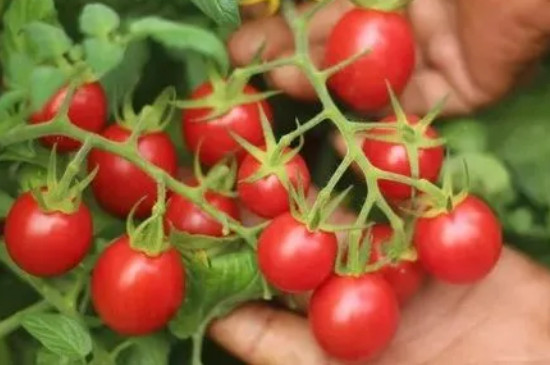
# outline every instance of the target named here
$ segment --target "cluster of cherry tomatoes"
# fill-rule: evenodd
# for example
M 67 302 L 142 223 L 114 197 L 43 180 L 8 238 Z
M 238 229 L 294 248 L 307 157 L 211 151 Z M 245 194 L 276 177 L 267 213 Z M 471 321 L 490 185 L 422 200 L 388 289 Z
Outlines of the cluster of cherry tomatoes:
M 301 217 L 291 213 L 290 187 L 308 192 L 311 180 L 307 165 L 296 151 L 284 147 L 275 155 L 266 144 L 261 112 L 271 121 L 272 115 L 268 102 L 260 101 L 231 106 L 224 114 L 209 118 L 212 107 L 195 108 L 182 112 L 183 139 L 204 165 L 211 166 L 232 154 L 239 160 L 236 189 L 239 202 L 254 214 L 270 221 L 259 237 L 257 251 L 259 268 L 269 284 L 283 292 L 292 293 L 313 292 L 308 311 L 312 330 L 319 343 L 328 354 L 344 360 L 371 359 L 389 344 L 398 326 L 400 308 L 420 289 L 426 272 L 441 280 L 455 284 L 472 283 L 486 276 L 497 262 L 502 244 L 500 225 L 490 210 L 481 200 L 469 195 L 453 200 L 452 206 L 415 219 L 410 240 L 418 256 L 416 261 L 404 256 L 396 258 L 375 272 L 367 270 L 351 273 L 336 273 L 339 242 L 335 233 L 311 226 Z M 92 272 L 92 300 L 97 313 L 108 326 L 122 334 L 141 335 L 161 329 L 172 318 L 185 297 L 185 271 L 180 254 L 171 246 L 152 255 L 133 248 L 131 234 L 115 239 L 99 256 Z M 407 21 L 397 13 L 355 9 L 346 14 L 334 28 L 327 47 L 326 66 L 333 66 L 367 48 L 371 51 L 330 78 L 329 86 L 336 96 L 358 112 L 378 110 L 390 103 L 386 81 L 398 93 L 403 90 L 414 68 L 414 41 Z M 6 219 L 5 238 L 8 252 L 17 265 L 32 275 L 47 277 L 62 275 L 79 265 L 91 248 L 93 232 L 92 217 L 84 201 L 71 211 L 47 210 L 36 196 L 44 190 L 25 193 L 18 198 Z M 93 149 L 88 156 L 88 170 L 98 172 L 91 184 L 94 196 L 104 210 L 118 217 L 127 217 L 133 209 L 136 218 L 149 218 L 157 198 L 157 184 L 152 178 L 121 156 L 106 151 Z M 381 170 L 411 177 L 412 169 L 405 145 L 407 138 L 438 139 L 437 132 L 414 115 L 403 120 L 391 115 L 381 121 L 381 128 L 371 129 L 362 144 L 363 152 L 373 166 Z M 106 98 L 99 83 L 89 83 L 76 90 L 68 110 L 68 117 L 73 124 L 115 142 L 124 142 L 132 135 L 131 128 L 119 122 L 106 127 Z M 219 237 L 225 234 L 224 225 L 182 195 L 170 194 L 163 219 L 166 236 L 172 229 L 194 235 Z M 176 178 L 178 170 L 176 150 L 169 136 L 161 130 L 140 131 L 137 141 L 138 150 L 143 159 Z M 385 259 L 395 236 L 390 225 L 379 223 L 365 230 L 362 242 L 371 244 L 371 252 L 366 267 Z M 443 146 L 418 148 L 418 177 L 433 182 L 438 179 L 444 156 Z M 238 202 L 234 195 L 212 190 L 204 193 L 204 200 L 229 217 L 240 221 Z M 415 195 L 410 186 L 395 181 L 379 180 L 379 190 L 386 199 L 397 206 Z M 45 122 L 56 116 L 67 90 L 62 88 L 31 120 L 32 124 Z M 62 136 L 46 136 L 41 141 L 47 146 L 57 145 L 57 152 L 76 151 L 81 143 Z M 196 89 L 190 99 L 198 101 L 216 92 L 208 81 Z M 382 128 L 386 123 L 405 123 L 410 136 L 405 138 L 398 128 Z M 246 84 L 242 95 L 256 95 L 258 91 Z M 242 138 L 259 153 L 253 153 L 234 137 Z

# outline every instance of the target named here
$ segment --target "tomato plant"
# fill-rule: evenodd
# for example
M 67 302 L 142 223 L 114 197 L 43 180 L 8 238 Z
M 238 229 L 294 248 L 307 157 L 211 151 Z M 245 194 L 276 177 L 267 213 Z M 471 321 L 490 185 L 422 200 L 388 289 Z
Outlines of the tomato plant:
M 197 154 L 202 162 L 209 165 L 213 165 L 225 156 L 235 153 L 241 159 L 244 155 L 244 151 L 231 135 L 232 131 L 256 146 L 264 143 L 262 129 L 260 121 L 260 107 L 271 121 L 271 108 L 266 101 L 260 102 L 243 104 L 234 106 L 220 116 L 209 117 L 214 110 L 207 107 L 190 109 L 183 112 L 182 121 L 183 137 L 188 147 Z M 210 96 L 214 91 L 211 82 L 200 85 L 193 93 L 190 99 L 197 100 Z M 244 95 L 253 95 L 259 93 L 252 85 L 245 85 L 243 91 Z
M 152 257 L 131 248 L 128 236 L 124 236 L 111 243 L 98 259 L 92 274 L 92 300 L 95 308 L 102 320 L 111 328 L 120 333 L 128 335 L 142 335 L 156 331 L 165 326 L 175 313 L 181 304 L 185 294 L 185 274 L 180 256 L 174 248 Z
M 251 155 L 247 155 L 244 159 L 238 171 L 238 189 L 239 197 L 243 204 L 254 213 L 265 218 L 274 218 L 290 209 L 289 203 L 290 199 L 288 191 L 283 184 L 277 175 L 272 173 L 252 181 L 247 181 L 260 171 L 263 164 Z M 284 169 L 289 182 L 296 189 L 303 189 L 306 193 L 309 189 L 310 181 L 310 176 L 308 168 L 302 157 L 297 154 L 284 164 Z M 265 201 L 263 197 L 270 197 Z
M 93 150 L 90 154 L 88 165 L 89 172 L 98 167 L 98 172 L 92 184 L 92 189 L 97 200 L 108 212 L 121 217 L 127 216 L 135 205 L 139 203 L 135 211 L 136 217 L 146 217 L 150 212 L 156 198 L 156 183 L 152 178 L 143 172 L 134 164 L 115 154 L 99 150 Z M 177 166 L 177 157 L 175 148 L 168 135 L 162 132 L 154 132 L 140 135 L 137 143 L 140 156 L 173 176 L 176 172 Z M 111 125 L 101 135 L 110 141 L 123 142 L 130 137 L 131 131 L 119 125 Z
M 395 12 L 382 11 L 356 8 L 350 11 L 341 18 L 331 32 L 327 44 L 325 55 L 325 63 L 327 67 L 334 66 L 346 60 L 363 52 L 368 52 L 349 65 L 333 75 L 329 81 L 329 85 L 336 95 L 355 110 L 365 113 L 376 111 L 386 106 L 389 102 L 389 97 L 386 82 L 399 94 L 407 84 L 415 65 L 415 46 L 412 29 L 405 17 Z
M 258 241 L 258 261 L 260 269 L 270 284 L 281 290 L 292 293 L 303 292 L 314 289 L 318 286 L 331 274 L 336 257 L 337 249 L 337 242 L 336 237 L 333 233 L 318 231 L 310 231 L 306 225 L 298 221 L 288 212 L 274 219 L 262 233 Z
M 7 251 L 17 265 L 30 274 L 44 277 L 61 275 L 72 269 L 80 263 L 91 247 L 93 226 L 91 214 L 85 204 L 81 202 L 76 212 L 66 213 L 59 211 L 48 211 L 41 207 L 30 191 L 20 196 L 14 204 L 6 218 L 4 229 L 4 235 Z
M 71 98 L 68 110 L 68 117 L 72 124 L 91 132 L 100 133 L 105 125 L 107 116 L 107 100 L 102 86 L 97 82 L 92 82 L 77 88 Z M 63 87 L 51 97 L 51 99 L 44 105 L 42 109 L 32 114 L 30 119 L 31 123 L 43 123 L 53 119 L 59 111 L 68 95 L 68 87 Z M 46 146 L 51 147 L 56 144 L 57 151 L 66 152 L 77 150 L 81 144 L 76 140 L 61 136 L 46 136 L 41 138 L 41 142 Z
M 400 260 L 398 261 L 389 263 L 381 268 L 380 273 L 393 289 L 400 303 L 404 304 L 413 296 L 418 292 L 424 280 L 425 276 L 424 270 L 418 261 Z M 393 231 L 390 226 L 383 224 L 376 224 L 369 231 L 371 247 L 371 254 L 370 263 L 374 264 L 382 259 L 387 255 L 385 251 L 393 235 Z
M 310 324 L 315 337 L 323 349 L 331 356 L 348 361 L 362 361 L 373 359 L 389 344 L 397 329 L 399 318 L 399 307 L 394 293 L 385 280 L 379 275 L 365 274 L 359 277 L 347 276 L 333 276 L 314 292 L 310 302 L 308 312 Z
M 388 142 L 367 138 L 362 143 L 362 148 L 365 155 L 373 165 L 383 170 L 407 176 L 411 176 L 411 166 L 407 150 L 404 144 Z M 437 180 L 443 163 L 444 151 L 442 145 L 430 148 L 420 148 L 418 151 L 418 167 L 419 177 L 434 182 Z M 412 188 L 405 184 L 393 181 L 381 180 L 379 183 L 379 187 L 383 195 L 392 200 L 403 200 L 411 197 L 412 192 Z M 375 128 L 368 132 L 373 135 L 385 135 L 398 133 L 393 130 L 379 129 Z M 432 127 L 428 126 L 424 134 L 428 139 L 436 139 L 438 136 L 436 131 Z M 406 122 L 413 126 L 418 123 L 419 119 L 417 116 L 409 115 Z M 390 116 L 380 121 L 383 123 L 396 123 L 396 116 Z
M 482 279 L 494 268 L 502 250 L 501 226 L 489 207 L 479 199 L 473 196 L 467 196 L 453 207 L 449 212 L 443 212 L 433 217 L 420 217 L 416 224 L 413 241 L 418 251 L 420 260 L 428 272 L 437 278 L 444 281 L 458 284 L 471 283 Z

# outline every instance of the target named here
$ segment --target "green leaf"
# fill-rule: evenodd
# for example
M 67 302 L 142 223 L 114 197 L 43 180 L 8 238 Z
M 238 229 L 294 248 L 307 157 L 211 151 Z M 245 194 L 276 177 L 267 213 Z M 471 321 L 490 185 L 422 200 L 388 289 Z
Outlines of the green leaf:
M 10 195 L 2 190 L 0 190 L 0 218 L 5 218 L 11 207 L 14 201 L 14 198 Z
M 453 151 L 460 152 L 482 152 L 488 150 L 488 133 L 486 125 L 482 121 L 470 118 L 466 118 L 462 119 L 454 120 L 448 123 L 445 123 L 440 129 L 440 133 L 446 140 L 446 147 Z
M 37 313 L 25 316 L 22 322 L 23 327 L 49 350 L 53 353 L 71 358 L 83 358 L 91 352 L 92 348 L 92 341 L 87 329 L 75 320 L 60 314 Z
M 213 257 L 207 264 L 198 255 L 187 263 L 188 277 L 187 299 L 175 317 L 170 323 L 169 328 L 174 335 L 183 339 L 189 338 L 213 318 L 224 315 L 241 303 L 248 300 L 260 298 L 263 292 L 262 280 L 257 265 L 255 252 L 249 249 Z
M 41 66 L 34 69 L 30 78 L 32 86 L 31 91 L 31 106 L 32 110 L 39 110 L 51 97 L 58 90 L 64 85 L 67 80 L 65 73 L 55 67 L 47 66 Z
M 106 92 L 109 101 L 109 105 L 112 115 L 119 108 L 124 97 L 130 90 L 134 89 L 138 82 L 143 69 L 149 59 L 150 54 L 146 42 L 131 42 L 126 49 L 122 60 L 115 68 L 110 70 L 101 80 L 103 86 Z
M 107 6 L 99 3 L 92 4 L 87 4 L 83 9 L 79 21 L 81 31 L 86 34 L 104 38 L 119 27 L 120 23 L 120 19 L 118 15 L 114 10 Z
M 7 57 L 6 73 L 6 77 L 7 83 L 10 88 L 14 88 L 29 89 L 31 85 L 30 77 L 36 65 L 30 56 L 25 54 L 21 53 L 14 52 L 9 54 L 9 57 Z
M 237 27 L 241 23 L 238 0 L 211 0 L 207 1 L 201 0 L 192 0 L 193 3 L 203 12 L 217 23 L 217 24 L 225 26 L 232 26 Z
M 83 43 L 87 64 L 92 68 L 96 76 L 100 78 L 103 75 L 109 72 L 121 62 L 124 56 L 125 47 L 118 43 L 113 42 L 107 39 L 99 38 L 87 38 Z
M 167 338 L 161 335 L 155 335 L 157 336 L 140 337 L 133 340 L 133 346 L 128 350 L 128 354 L 124 358 L 122 364 L 127 365 L 167 365 L 169 362 L 170 344 Z
M 157 17 L 145 17 L 133 22 L 130 26 L 130 31 L 133 36 L 138 37 L 150 37 L 170 49 L 185 50 L 193 50 L 210 58 L 217 63 L 221 71 L 225 74 L 229 68 L 229 62 L 227 53 L 224 44 L 217 36 L 210 32 L 199 27 L 170 21 Z
M 32 43 L 35 55 L 39 61 L 55 60 L 67 53 L 72 45 L 72 42 L 63 29 L 43 22 L 34 22 L 25 27 L 26 34 L 31 42 Z
M 62 355 L 56 354 L 42 347 L 37 353 L 36 358 L 36 365 L 75 365 L 80 363 L 67 357 Z

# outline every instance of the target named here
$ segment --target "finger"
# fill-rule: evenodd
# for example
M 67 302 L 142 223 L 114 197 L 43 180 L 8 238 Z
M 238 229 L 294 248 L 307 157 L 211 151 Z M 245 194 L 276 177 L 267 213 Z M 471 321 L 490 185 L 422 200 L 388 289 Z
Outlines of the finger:
M 209 332 L 213 339 L 247 364 L 262 365 L 303 364 L 326 365 L 331 364 L 316 344 L 311 334 L 306 320 L 289 312 L 271 308 L 265 305 L 251 304 L 238 309 L 223 319 L 215 321 L 211 326 Z

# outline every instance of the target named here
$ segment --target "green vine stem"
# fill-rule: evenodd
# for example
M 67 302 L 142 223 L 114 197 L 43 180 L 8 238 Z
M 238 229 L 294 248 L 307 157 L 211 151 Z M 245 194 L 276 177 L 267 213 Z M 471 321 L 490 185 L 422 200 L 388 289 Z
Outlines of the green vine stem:
M 51 308 L 51 305 L 46 300 L 42 300 L 19 311 L 15 313 L 6 319 L 0 322 L 0 338 L 6 336 L 15 330 L 20 326 L 22 320 L 25 316 L 29 314 L 38 312 L 42 312 Z

